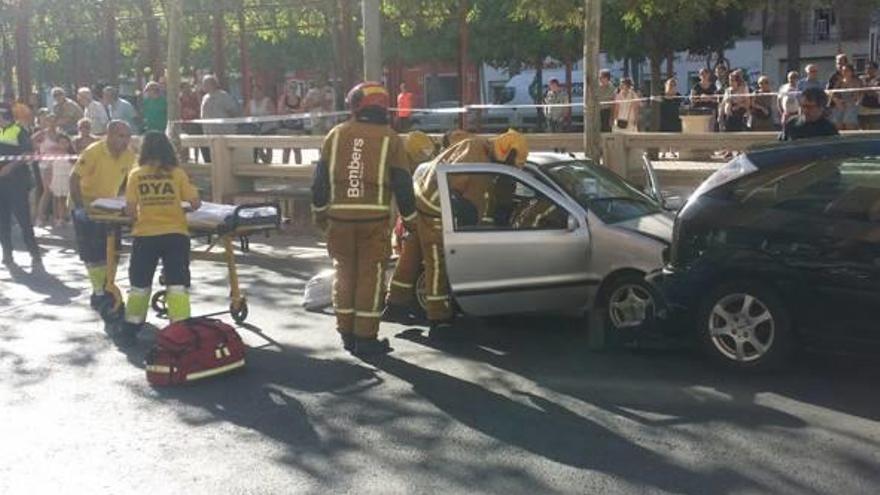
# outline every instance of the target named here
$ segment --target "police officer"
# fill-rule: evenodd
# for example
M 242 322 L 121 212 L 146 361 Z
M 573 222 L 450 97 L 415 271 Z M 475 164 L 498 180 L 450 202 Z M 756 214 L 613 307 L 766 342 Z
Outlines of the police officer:
M 383 320 L 404 323 L 410 323 L 413 319 L 413 312 L 420 312 L 415 303 L 415 286 L 422 263 L 421 247 L 417 235 L 417 231 L 404 231 L 400 241 L 400 253 L 390 285 L 385 309 L 382 316 Z M 426 134 L 420 131 L 413 131 L 408 134 L 405 145 L 411 174 L 421 164 L 433 158 L 436 154 L 436 146 L 431 138 Z
M 346 99 L 352 114 L 351 119 L 333 128 L 325 138 L 314 179 L 312 208 L 317 226 L 326 228 L 328 249 L 336 270 L 333 298 L 339 332 L 345 349 L 357 355 L 382 354 L 392 351 L 388 342 L 377 338 L 385 288 L 384 279 L 385 265 L 390 253 L 390 200 L 393 192 L 403 220 L 411 226 L 417 217 L 411 176 L 407 169 L 407 159 L 403 142 L 388 124 L 389 95 L 381 83 L 365 82 L 353 87 Z
M 36 271 L 43 269 L 40 252 L 35 238 L 31 220 L 28 194 L 32 184 L 31 170 L 27 162 L 21 159 L 0 159 L 0 246 L 2 246 L 2 263 L 8 266 L 14 263 L 11 233 L 12 220 L 13 216 L 19 224 L 25 244 L 31 255 L 32 269 Z M 31 153 L 33 150 L 30 138 L 26 130 L 15 122 L 11 107 L 5 104 L 0 104 L 0 156 L 13 156 Z
M 516 131 L 510 130 L 492 139 L 477 137 L 466 138 L 444 151 L 432 161 L 425 165 L 426 170 L 419 170 L 415 183 L 417 208 L 420 214 L 417 223 L 417 230 L 422 252 L 425 277 L 427 314 L 430 326 L 430 336 L 439 337 L 450 330 L 453 313 L 449 296 L 443 247 L 441 212 L 435 168 L 438 164 L 479 163 L 495 162 L 523 168 L 528 155 L 528 144 L 524 137 Z M 496 186 L 488 175 L 478 174 L 450 177 L 449 185 L 454 203 L 472 210 L 473 223 L 477 223 L 488 216 L 493 205 L 499 203 Z

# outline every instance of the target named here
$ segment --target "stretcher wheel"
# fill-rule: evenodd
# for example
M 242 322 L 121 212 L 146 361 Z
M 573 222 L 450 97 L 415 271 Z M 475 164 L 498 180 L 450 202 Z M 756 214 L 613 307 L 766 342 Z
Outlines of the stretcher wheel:
M 246 301 L 243 300 L 239 303 L 237 308 L 234 302 L 230 304 L 230 314 L 235 322 L 239 324 L 244 323 L 248 316 L 248 306 Z
M 152 296 L 151 303 L 152 308 L 159 317 L 163 317 L 167 316 L 167 305 L 166 301 L 167 291 L 163 290 L 157 292 Z

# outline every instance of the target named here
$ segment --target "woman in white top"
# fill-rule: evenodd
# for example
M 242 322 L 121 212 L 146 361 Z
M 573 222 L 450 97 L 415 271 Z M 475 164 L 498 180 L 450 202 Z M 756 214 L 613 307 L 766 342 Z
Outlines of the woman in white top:
M 58 141 L 57 119 L 54 114 L 50 114 L 43 115 L 39 120 L 38 125 L 41 129 L 33 135 L 32 141 L 35 148 L 40 155 L 54 155 L 61 154 Z M 35 212 L 34 225 L 39 227 L 43 225 L 47 215 L 47 210 L 52 197 L 51 187 L 53 167 L 52 161 L 42 159 L 39 163 L 40 178 L 42 186 L 42 192 L 37 201 L 37 206 Z
M 781 121 L 782 125 L 786 124 L 790 120 L 797 117 L 800 111 L 798 86 L 799 80 L 799 73 L 796 71 L 790 71 L 787 75 L 787 83 L 783 85 L 779 88 L 777 102 L 778 111 L 781 116 Z
M 729 77 L 730 85 L 725 91 L 722 103 L 722 113 L 724 120 L 724 128 L 725 132 L 738 132 L 747 131 L 746 120 L 751 108 L 751 98 L 741 71 L 737 70 L 730 73 Z
M 253 87 L 251 100 L 248 103 L 246 111 L 248 116 L 257 117 L 269 116 L 274 114 L 274 106 L 270 98 L 267 97 L 261 86 L 257 85 Z M 253 151 L 254 162 L 261 162 L 267 164 L 271 163 L 273 150 L 270 148 L 255 148 Z M 272 134 L 275 130 L 275 123 L 263 122 L 265 123 L 258 123 L 253 127 L 258 130 L 258 134 L 263 135 Z
M 637 132 L 640 106 L 639 95 L 633 88 L 633 81 L 629 78 L 622 78 L 618 93 L 615 98 L 614 113 L 614 127 L 618 130 L 623 130 Z

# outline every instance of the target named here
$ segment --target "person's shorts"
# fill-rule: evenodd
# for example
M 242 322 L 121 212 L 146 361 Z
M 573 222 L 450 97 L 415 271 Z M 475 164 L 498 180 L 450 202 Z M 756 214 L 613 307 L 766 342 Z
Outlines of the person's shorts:
M 182 234 L 168 234 L 164 235 L 135 237 L 132 246 L 132 252 L 129 264 L 129 280 L 132 287 L 146 288 L 151 286 L 158 263 L 161 259 L 166 286 L 190 286 L 190 238 Z
M 859 110 L 857 105 L 837 105 L 831 109 L 831 121 L 838 125 L 845 125 L 851 127 L 855 127 L 859 125 L 858 116 Z
M 76 241 L 77 251 L 81 260 L 87 264 L 97 264 L 106 263 L 106 245 L 109 227 L 107 225 L 89 221 L 82 222 L 74 219 L 74 228 Z

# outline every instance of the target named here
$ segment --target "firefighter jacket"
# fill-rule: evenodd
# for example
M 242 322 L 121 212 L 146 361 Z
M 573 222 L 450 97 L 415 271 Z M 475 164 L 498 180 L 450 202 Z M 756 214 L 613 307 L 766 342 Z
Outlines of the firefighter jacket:
M 402 140 L 388 125 L 350 120 L 335 127 L 327 134 L 322 147 L 321 158 L 316 168 L 312 191 L 313 195 L 312 208 L 316 215 L 325 215 L 330 219 L 346 221 L 358 221 L 381 220 L 389 218 L 391 210 L 390 195 L 394 194 L 399 211 L 406 221 L 414 221 L 416 214 L 412 179 L 407 167 L 409 163 Z
M 419 167 L 415 187 L 417 209 L 423 214 L 434 216 L 441 216 L 440 201 L 436 176 L 436 166 L 442 164 L 489 163 L 493 162 L 490 155 L 491 145 L 490 140 L 480 137 L 473 137 L 461 141 L 445 150 L 432 161 Z M 477 211 L 478 218 L 483 218 L 489 205 L 489 199 L 492 187 L 492 177 L 486 174 L 449 175 L 449 188 L 462 199 L 467 200 Z M 423 172 L 422 167 L 428 167 Z

